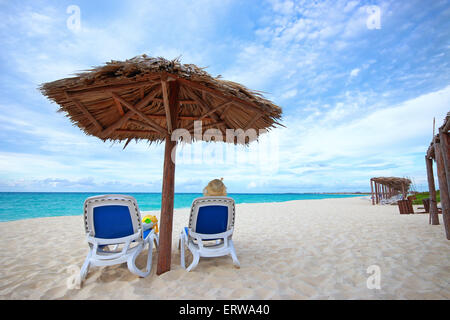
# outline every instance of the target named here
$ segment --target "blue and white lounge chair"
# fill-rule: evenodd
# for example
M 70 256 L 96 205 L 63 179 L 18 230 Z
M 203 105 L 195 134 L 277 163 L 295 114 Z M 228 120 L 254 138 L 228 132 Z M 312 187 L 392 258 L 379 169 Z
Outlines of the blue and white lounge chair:
M 219 196 L 215 197 L 210 196 L 208 197 L 201 197 L 194 200 L 192 204 L 189 223 L 189 227 L 185 227 L 180 234 L 179 246 L 181 257 L 181 266 L 185 269 L 189 271 L 196 267 L 199 261 L 200 257 L 215 257 L 231 255 L 233 262 L 236 267 L 241 267 L 237 258 L 232 239 L 234 227 L 235 211 L 235 201 L 231 198 Z M 185 264 L 185 245 L 193 253 L 193 261 L 190 266 L 186 269 Z
M 152 267 L 152 255 L 153 241 L 157 247 L 159 241 L 158 236 L 152 228 L 154 224 L 143 224 L 141 221 L 141 215 L 135 198 L 124 195 L 116 195 L 112 194 L 91 197 L 86 199 L 84 205 L 84 215 L 85 229 L 90 250 L 82 267 L 80 274 L 80 280 L 83 281 L 86 277 L 90 266 L 108 266 L 127 262 L 129 271 L 141 277 L 145 277 L 149 275 Z M 148 243 L 148 253 L 146 270 L 142 271 L 137 268 L 135 262 L 136 258 L 144 249 Z

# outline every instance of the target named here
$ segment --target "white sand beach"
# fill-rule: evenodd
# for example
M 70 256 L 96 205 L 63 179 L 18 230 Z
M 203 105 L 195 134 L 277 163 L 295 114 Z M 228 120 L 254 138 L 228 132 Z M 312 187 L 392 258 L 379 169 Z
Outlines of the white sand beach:
M 172 260 L 172 270 L 160 276 L 156 275 L 156 254 L 154 250 L 152 274 L 146 278 L 139 278 L 128 271 L 126 264 L 109 267 L 92 267 L 81 289 L 69 289 L 67 285 L 71 266 L 81 267 L 88 250 L 81 216 L 42 218 L 0 223 L 1 244 L 0 251 L 0 299 L 7 299 L 450 299 L 450 241 L 445 239 L 443 226 L 430 226 L 427 214 L 400 215 L 396 206 L 372 206 L 367 198 L 336 199 L 292 201 L 283 203 L 237 204 L 234 242 L 241 265 L 240 269 L 235 268 L 230 257 L 202 258 L 197 268 L 188 273 L 181 268 L 177 246 L 179 231 L 188 223 L 189 209 L 175 210 L 174 217 Z M 367 268 L 372 265 L 379 266 L 381 273 L 380 289 L 367 289 L 368 276 Z M 138 266 L 143 267 L 146 256 L 142 254 L 138 260 Z

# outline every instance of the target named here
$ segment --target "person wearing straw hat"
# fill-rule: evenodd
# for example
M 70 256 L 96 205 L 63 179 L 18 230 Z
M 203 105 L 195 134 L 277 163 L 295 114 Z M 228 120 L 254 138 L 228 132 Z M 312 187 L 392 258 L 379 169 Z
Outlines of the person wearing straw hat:
M 223 182 L 223 178 L 219 179 L 217 179 L 211 180 L 208 184 L 203 190 L 203 195 L 206 196 L 227 196 L 227 191 L 226 187 Z

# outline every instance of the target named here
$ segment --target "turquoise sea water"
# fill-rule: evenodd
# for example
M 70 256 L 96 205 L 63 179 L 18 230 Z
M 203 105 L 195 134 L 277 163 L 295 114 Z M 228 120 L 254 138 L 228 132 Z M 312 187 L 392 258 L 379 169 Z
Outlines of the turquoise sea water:
M 26 192 L 22 193 L 18 192 L 0 192 L 0 221 L 8 221 L 32 218 L 77 215 L 81 215 L 83 211 L 83 206 L 84 200 L 88 197 L 101 194 L 103 193 L 50 193 Z M 361 195 L 319 194 L 307 194 L 309 193 L 295 194 L 290 193 L 288 194 L 229 194 L 229 196 L 235 199 L 236 203 L 254 203 L 281 202 L 293 200 L 336 198 L 352 197 Z M 161 193 L 126 193 L 136 198 L 141 211 L 159 210 L 161 202 Z M 176 193 L 174 204 L 175 208 L 184 208 L 189 207 L 195 198 L 203 195 L 199 193 Z

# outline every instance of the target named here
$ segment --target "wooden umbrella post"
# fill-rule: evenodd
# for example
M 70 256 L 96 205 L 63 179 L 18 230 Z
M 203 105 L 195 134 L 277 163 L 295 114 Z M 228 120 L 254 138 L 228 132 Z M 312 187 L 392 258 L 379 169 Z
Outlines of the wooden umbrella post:
M 164 165 L 163 174 L 162 197 L 161 210 L 159 248 L 157 269 L 156 273 L 159 275 L 170 270 L 171 263 L 172 241 L 173 215 L 175 183 L 175 159 L 171 156 L 175 157 L 177 141 L 172 141 L 170 133 L 176 128 L 179 105 L 178 95 L 179 91 L 179 85 L 177 81 L 170 81 L 168 86 L 170 90 L 166 108 L 166 115 L 170 124 L 170 128 L 167 136 L 165 140 Z
M 172 160 L 171 156 L 173 148 L 176 148 L 176 141 L 171 141 L 170 136 L 168 136 L 165 142 L 164 165 L 163 174 L 162 197 L 160 223 L 160 238 L 158 258 L 157 273 L 158 275 L 170 270 L 171 260 L 172 225 L 173 221 L 174 193 L 175 164 Z

